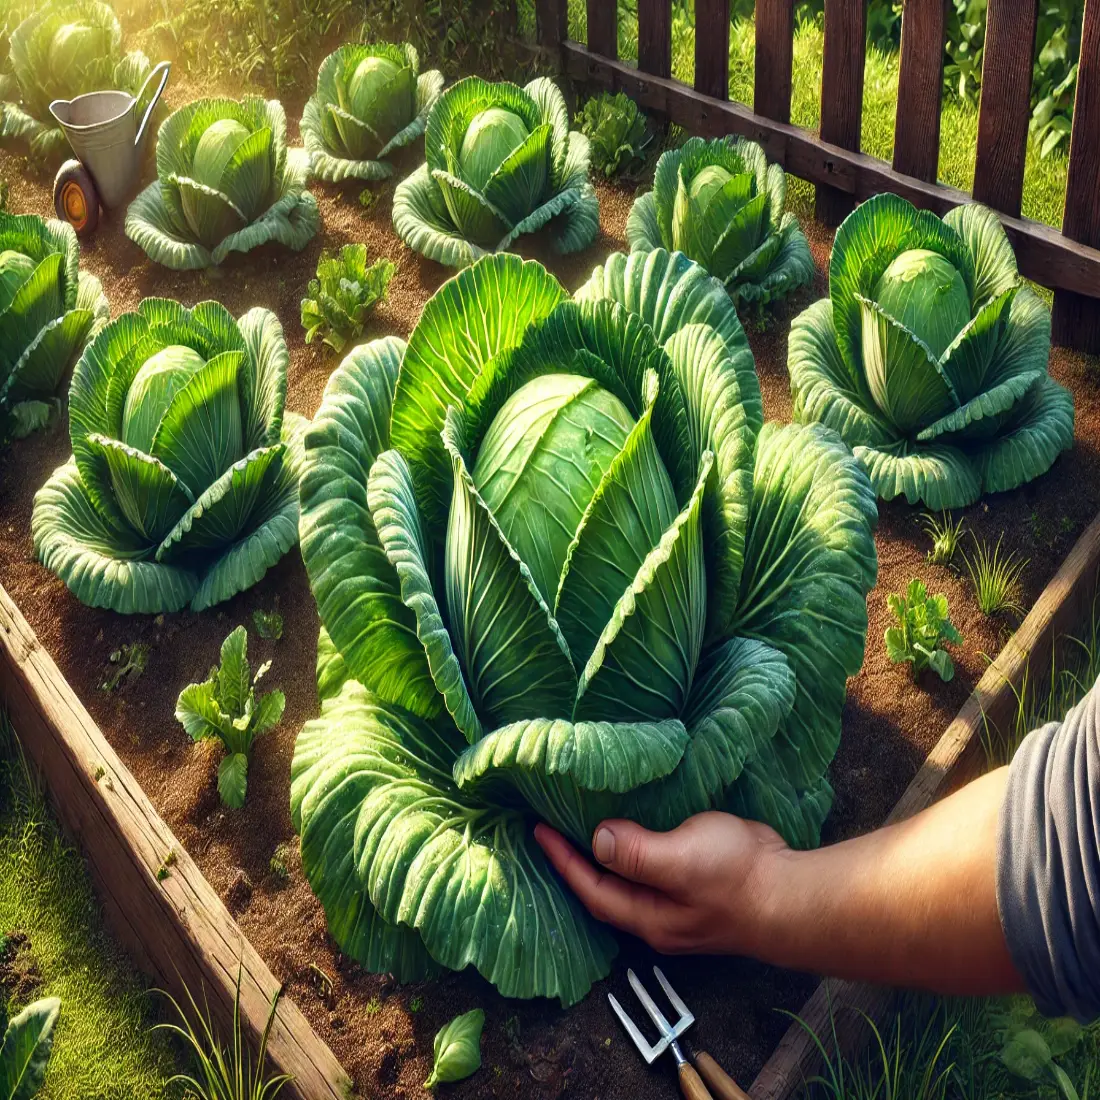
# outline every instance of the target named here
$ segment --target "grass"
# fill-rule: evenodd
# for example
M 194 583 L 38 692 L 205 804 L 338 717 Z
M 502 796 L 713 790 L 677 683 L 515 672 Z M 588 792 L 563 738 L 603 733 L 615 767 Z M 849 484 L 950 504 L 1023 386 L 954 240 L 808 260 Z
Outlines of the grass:
M 960 546 L 965 524 L 963 518 L 955 522 L 950 512 L 945 512 L 938 518 L 930 513 L 923 516 L 924 529 L 934 545 L 927 555 L 929 563 L 947 566 L 952 563 Z
M 1020 557 L 1015 551 L 1002 553 L 1003 533 L 992 549 L 973 535 L 974 550 L 973 555 L 966 555 L 965 560 L 979 609 L 988 617 L 1004 612 L 1025 613 L 1019 601 L 1019 584 L 1020 578 L 1029 561 Z
M 153 1005 L 149 995 L 118 946 L 106 935 L 80 854 L 68 845 L 49 811 L 41 789 L 24 763 L 6 717 L 0 714 L 0 935 L 19 933 L 27 938 L 19 963 L 37 977 L 10 1007 L 14 1013 L 28 1001 L 47 996 L 59 996 L 62 1006 L 51 1063 L 39 1100 L 145 1100 L 162 1097 L 176 1068 L 167 1041 L 148 1033 Z

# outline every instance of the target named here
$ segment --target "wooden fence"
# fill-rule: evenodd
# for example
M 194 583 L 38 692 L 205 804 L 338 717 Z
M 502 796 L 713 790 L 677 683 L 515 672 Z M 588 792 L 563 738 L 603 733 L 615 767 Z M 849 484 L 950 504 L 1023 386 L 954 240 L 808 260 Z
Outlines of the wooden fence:
M 857 202 L 878 192 L 891 191 L 941 215 L 972 196 L 938 182 L 946 0 L 906 0 L 903 13 L 895 147 L 892 164 L 860 151 L 866 30 L 866 0 L 826 0 L 820 133 L 790 124 L 795 0 L 756 0 L 755 86 L 753 108 L 728 101 L 729 45 L 729 0 L 696 0 L 695 87 L 671 78 L 671 0 L 638 0 L 638 64 L 618 60 L 616 0 L 587 0 L 588 46 L 568 38 L 567 0 L 535 0 L 539 45 L 561 56 L 562 69 L 575 80 L 626 92 L 642 106 L 704 136 L 740 134 L 760 143 L 770 159 L 817 186 L 816 212 L 820 220 L 835 226 Z M 1016 251 L 1022 275 L 1054 290 L 1054 338 L 1057 343 L 1100 354 L 1100 0 L 1086 0 L 1062 232 L 1021 216 L 1032 68 L 1039 0 L 989 0 L 984 56 L 973 197 L 999 211 Z

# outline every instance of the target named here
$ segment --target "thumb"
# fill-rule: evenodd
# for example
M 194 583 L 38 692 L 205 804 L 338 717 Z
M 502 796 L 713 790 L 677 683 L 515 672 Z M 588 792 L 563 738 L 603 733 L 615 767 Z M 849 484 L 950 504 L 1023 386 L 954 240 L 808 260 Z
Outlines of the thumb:
M 681 883 L 684 864 L 682 846 L 672 833 L 652 832 L 633 822 L 625 820 L 609 820 L 601 823 L 594 833 L 592 845 L 593 854 L 599 864 L 623 878 L 667 892 L 675 889 Z

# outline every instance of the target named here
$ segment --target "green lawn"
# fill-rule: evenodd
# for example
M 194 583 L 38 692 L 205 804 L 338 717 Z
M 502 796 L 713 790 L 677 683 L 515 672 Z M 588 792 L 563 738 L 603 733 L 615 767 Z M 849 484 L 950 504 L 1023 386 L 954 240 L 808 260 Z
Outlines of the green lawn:
M 888 160 L 892 157 L 899 68 L 898 55 L 870 49 L 866 60 L 863 123 L 863 151 Z M 941 126 L 940 178 L 943 182 L 967 191 L 972 188 L 977 136 L 977 109 L 947 96 L 944 102 Z M 818 23 L 800 24 L 795 35 L 792 98 L 792 122 L 813 129 L 819 125 L 823 43 L 823 31 Z M 1025 173 L 1023 214 L 1058 228 L 1062 222 L 1068 160 L 1063 156 L 1041 159 L 1037 144 L 1030 140 Z M 730 98 L 752 105 L 755 59 L 755 28 L 751 20 L 741 20 L 732 25 L 730 51 Z M 694 79 L 694 27 L 689 14 L 677 8 L 673 25 L 673 74 L 689 84 Z M 620 19 L 620 55 L 631 60 L 637 57 L 636 20 L 626 15 Z M 585 0 L 569 0 L 570 34 L 580 41 L 586 40 Z M 792 207 L 803 216 L 812 212 L 812 188 L 801 184 L 791 188 Z
M 120 949 L 105 931 L 82 858 L 63 838 L 36 784 L 31 781 L 6 718 L 0 714 L 0 938 L 7 941 L 3 974 L 16 988 L 10 1008 L 12 1015 L 28 1001 L 48 996 L 60 997 L 62 1005 L 51 1062 L 39 1100 L 160 1100 L 176 1067 L 166 1038 L 149 1034 L 153 999 Z

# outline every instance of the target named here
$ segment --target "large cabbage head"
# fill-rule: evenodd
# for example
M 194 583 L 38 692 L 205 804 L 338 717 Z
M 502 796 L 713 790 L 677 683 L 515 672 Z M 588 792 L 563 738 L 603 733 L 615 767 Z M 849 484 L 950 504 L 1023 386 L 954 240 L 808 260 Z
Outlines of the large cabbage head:
M 724 283 L 735 302 L 762 306 L 812 282 L 814 266 L 809 246 L 793 214 L 785 213 L 786 177 L 780 165 L 769 165 L 759 144 L 740 138 L 707 140 L 692 137 L 681 147 L 664 152 L 656 168 L 653 191 L 637 198 L 627 222 L 626 235 L 632 250 L 647 251 L 660 247 L 682 251 Z
M 154 613 L 204 609 L 252 586 L 298 541 L 297 479 L 304 419 L 284 411 L 289 356 L 279 322 L 271 311 L 254 308 L 236 321 L 218 302 L 204 302 L 189 310 L 173 301 L 147 298 L 138 309 L 111 322 L 91 342 L 75 368 L 68 402 L 73 457 L 54 473 L 35 498 L 31 529 L 37 555 L 84 603 L 124 613 Z
M 43 424 L 59 388 L 90 336 L 108 320 L 108 305 L 98 278 L 79 271 L 79 245 L 72 227 L 62 222 L 0 212 L 0 436 L 25 434 L 31 427 Z
M 389 337 L 353 350 L 333 375 L 307 438 L 301 497 L 302 552 L 322 621 L 318 672 L 323 711 L 299 735 L 292 771 L 292 814 L 301 836 L 304 868 L 343 950 L 370 968 L 409 978 L 438 966 L 474 966 L 506 995 L 577 1001 L 607 969 L 615 944 L 581 910 L 531 841 L 531 821 L 544 818 L 583 845 L 601 818 L 620 814 L 664 830 L 701 811 L 721 807 L 771 822 L 794 844 L 813 845 L 832 796 L 824 775 L 838 747 L 846 678 L 861 667 L 867 621 L 865 597 L 876 576 L 874 496 L 866 476 L 837 436 L 824 428 L 766 425 L 752 355 L 725 288 L 682 255 L 659 251 L 612 256 L 573 300 L 542 266 L 508 255 L 483 259 L 446 284 L 428 303 L 408 342 Z
M 307 103 L 300 123 L 304 143 L 311 157 L 313 173 L 322 179 L 338 182 L 348 178 L 379 180 L 392 176 L 394 167 L 386 158 L 423 135 L 429 111 L 439 97 L 444 83 L 442 74 L 435 70 L 420 74 L 418 53 L 411 45 L 371 44 L 342 46 L 323 61 L 318 72 L 316 92 Z
M 546 229 L 553 247 L 562 254 L 578 251 L 590 245 L 599 230 L 598 200 L 588 178 L 590 147 L 585 135 L 571 131 L 564 97 L 552 81 L 542 77 L 522 88 L 510 83 L 490 83 L 474 76 L 458 82 L 440 97 L 429 113 L 425 142 L 426 164 L 398 186 L 393 201 L 394 228 L 411 248 L 445 265 L 462 267 L 487 253 L 509 251 L 522 235 Z
M 317 232 L 319 217 L 315 199 L 305 188 L 309 172 L 309 156 L 304 150 L 287 148 L 285 112 L 279 102 L 251 96 L 239 101 L 224 99 L 199 99 L 172 113 L 159 130 L 157 145 L 157 179 L 134 200 L 127 213 L 124 231 L 155 261 L 176 269 L 194 269 L 220 264 L 231 251 L 246 251 L 273 240 L 299 251 Z
M 836 429 L 866 466 L 878 494 L 887 500 L 900 496 L 935 510 L 965 507 L 987 492 L 1009 491 L 1045 473 L 1074 439 L 1073 396 L 1048 375 L 1051 323 L 1046 305 L 1020 280 L 1013 252 L 997 214 L 976 203 L 957 207 L 942 220 L 894 195 L 880 195 L 862 204 L 845 221 L 836 235 L 830 267 L 830 297 L 812 305 L 793 324 L 788 354 L 795 418 L 803 423 L 818 421 Z
M 0 136 L 27 142 L 35 159 L 56 160 L 68 150 L 67 139 L 49 111 L 50 102 L 100 90 L 121 90 L 137 95 L 152 67 L 147 57 L 139 50 L 123 55 L 121 26 L 111 6 L 101 0 L 52 0 L 33 9 L 11 33 L 10 64 L 18 91 L 18 99 L 3 104 Z

